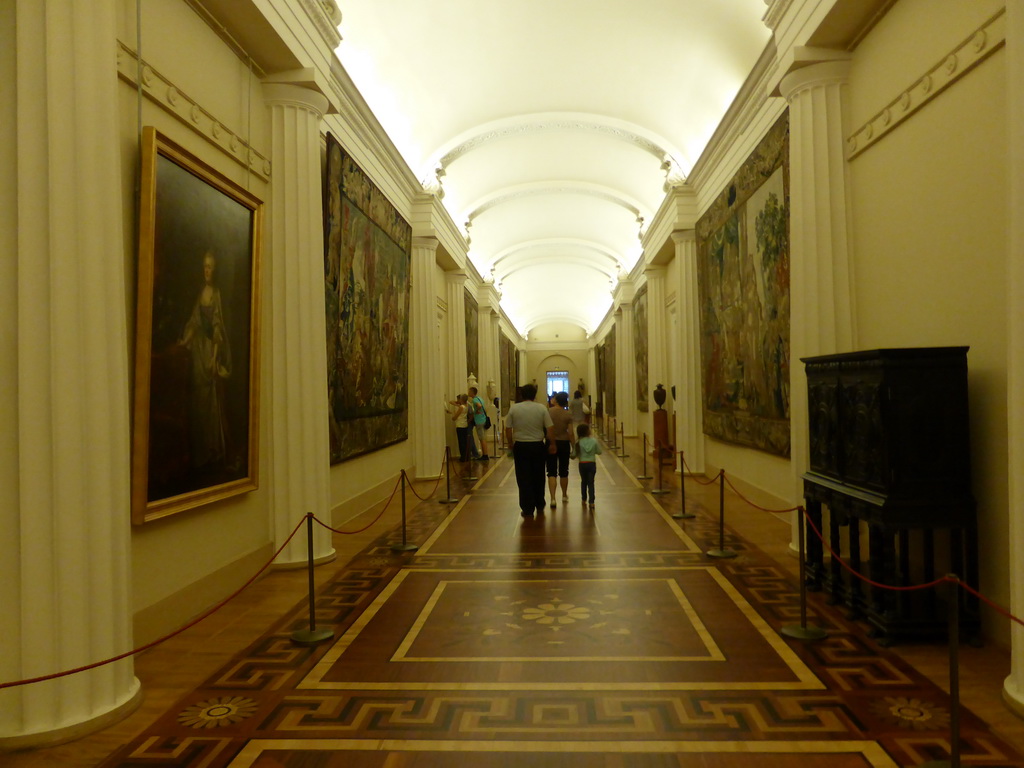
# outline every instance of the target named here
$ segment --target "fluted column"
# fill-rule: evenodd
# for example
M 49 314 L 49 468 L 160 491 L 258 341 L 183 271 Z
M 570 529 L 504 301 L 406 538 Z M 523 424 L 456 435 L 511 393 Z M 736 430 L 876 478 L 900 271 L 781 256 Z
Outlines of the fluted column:
M 1017 617 L 1024 617 L 1024 480 L 1016 470 L 1024 459 L 1024 94 L 1024 6 L 1019 2 L 1007 3 L 1007 90 L 1009 121 L 1008 135 L 1010 160 L 1009 251 L 1009 294 L 1008 343 L 1009 374 L 1008 399 L 1009 425 L 1009 524 L 1009 575 L 1011 611 Z M 1024 715 L 1024 627 L 1011 621 L 1011 671 L 1004 684 L 1004 699 L 1019 714 Z
M 114 0 L 84 4 L 73 0 L 24 0 L 6 8 L 0 42 L 5 49 L 5 84 L 11 88 L 2 136 L 13 143 L 0 187 L 6 250 L 0 262 L 0 315 L 5 329 L 0 347 L 0 460 L 0 619 L 0 680 L 7 682 L 48 675 L 116 656 L 132 648 L 130 585 L 130 406 L 125 271 L 119 105 L 115 59 L 117 20 Z M 141 698 L 130 658 L 71 676 L 0 691 L 0 749 L 44 744 L 107 725 L 131 711 Z
M 266 367 L 270 381 L 269 489 L 276 546 L 281 545 L 305 514 L 312 513 L 330 525 L 329 440 L 323 256 L 322 194 L 319 129 L 328 101 L 321 93 L 295 85 L 276 83 L 263 85 L 263 94 L 270 111 L 272 180 L 269 203 L 269 230 L 265 287 L 270 296 L 270 358 Z M 296 536 L 276 561 L 276 565 L 303 564 L 308 560 L 306 536 Z M 314 558 L 321 563 L 334 558 L 330 531 L 314 524 Z
M 848 202 L 844 136 L 845 94 L 849 65 L 845 60 L 811 65 L 788 74 L 781 82 L 781 92 L 790 104 L 790 212 L 791 380 L 790 393 L 792 501 L 802 500 L 802 476 L 808 467 L 808 413 L 805 372 L 800 357 L 852 350 L 855 341 L 848 222 Z
M 434 288 L 434 279 L 438 241 L 432 237 L 413 237 L 411 271 L 409 375 L 410 432 L 416 476 L 420 478 L 436 478 L 442 465 L 445 443 L 445 427 L 442 408 L 444 367 L 440 359 L 436 321 L 437 297 Z
M 631 301 L 624 301 L 620 306 L 616 323 L 616 409 L 617 429 L 623 434 L 630 436 L 636 435 L 637 398 L 636 393 L 636 362 L 634 338 L 634 315 Z
M 703 428 L 702 374 L 700 350 L 699 305 L 696 239 L 694 230 L 685 230 L 672 233 L 678 277 L 677 296 L 677 317 L 680 346 L 675 375 L 677 390 L 677 450 L 683 451 L 686 464 L 691 472 L 698 474 L 705 472 L 705 460 Z
M 468 374 L 466 328 L 465 299 L 464 295 L 466 276 L 465 272 L 458 270 L 445 272 L 448 310 L 448 342 L 449 357 L 447 364 L 446 390 L 453 399 L 456 394 L 466 392 Z M 471 371 L 480 381 L 479 371 Z
M 648 292 L 648 326 L 647 330 L 648 340 L 648 386 L 647 397 L 649 404 L 648 420 L 651 420 L 650 428 L 653 434 L 653 412 L 658 407 L 653 399 L 653 392 L 658 384 L 663 384 L 667 392 L 671 384 L 668 368 L 668 311 L 666 305 L 666 268 L 653 266 L 646 269 Z

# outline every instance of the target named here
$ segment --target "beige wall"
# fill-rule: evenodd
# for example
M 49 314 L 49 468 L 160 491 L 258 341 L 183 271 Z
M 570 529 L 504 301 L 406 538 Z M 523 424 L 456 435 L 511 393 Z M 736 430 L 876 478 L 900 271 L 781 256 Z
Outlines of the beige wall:
M 270 539 L 266 494 L 264 489 L 132 528 L 133 605 L 136 613 L 157 605 L 214 574 L 267 549 Z M 251 135 L 251 142 L 262 155 L 268 155 L 266 115 L 257 79 L 188 6 L 176 0 L 142 3 L 142 56 L 148 64 L 230 130 L 243 137 Z M 138 93 L 134 84 L 120 80 L 124 197 L 130 242 L 126 244 L 126 281 L 131 291 L 126 312 L 130 340 L 134 338 L 135 254 L 134 225 L 136 221 L 137 194 L 135 187 L 139 157 L 138 134 Z M 265 184 L 183 122 L 146 98 L 142 103 L 142 125 L 151 125 L 222 173 L 265 200 L 268 196 Z M 119 25 L 121 42 L 133 51 L 136 46 L 135 7 L 123 5 Z M 171 628 L 202 606 L 181 605 L 179 615 L 156 615 Z M 261 354 L 263 365 L 262 384 L 265 392 L 270 358 L 268 333 L 264 332 Z M 272 398 L 261 399 L 261 422 L 268 425 Z M 261 434 L 261 477 L 266 478 L 266 434 Z M 268 327 L 267 305 L 264 301 L 264 330 Z
M 1007 377 L 1006 328 L 1007 210 L 1005 82 L 1005 53 L 1000 49 L 855 158 L 849 165 L 853 230 L 855 312 L 859 348 L 968 345 L 973 477 L 979 512 L 982 591 L 1003 604 L 1008 604 L 1007 499 Z M 947 0 L 902 0 L 855 52 L 850 82 L 853 131 L 969 38 L 1002 3 Z

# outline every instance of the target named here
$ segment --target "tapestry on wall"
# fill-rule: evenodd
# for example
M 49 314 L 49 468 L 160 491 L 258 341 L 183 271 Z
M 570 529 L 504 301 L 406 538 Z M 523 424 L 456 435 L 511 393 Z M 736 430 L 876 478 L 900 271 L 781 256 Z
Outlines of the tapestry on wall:
M 331 464 L 335 464 L 408 438 L 408 356 L 411 242 L 412 228 L 330 133 L 327 137 L 327 187 L 325 193 L 325 273 L 327 356 Z
M 633 337 L 636 362 L 636 399 L 638 412 L 648 413 L 648 295 L 647 288 L 645 284 L 635 297 L 632 305 L 633 311 Z
M 467 372 L 475 375 L 478 381 L 481 395 L 485 394 L 486 384 L 483 380 L 479 368 L 479 320 L 478 303 L 468 290 L 464 290 L 465 327 L 467 360 Z
M 782 456 L 790 455 L 789 396 L 789 233 L 788 116 L 783 116 L 772 128 L 696 226 L 699 292 L 704 432 L 710 436 Z
M 518 379 L 517 356 L 515 345 L 499 330 L 500 380 L 500 405 L 502 415 L 506 414 L 511 404 L 515 402 L 516 391 Z
M 616 417 L 616 327 L 612 328 L 605 338 L 604 347 L 604 372 L 603 379 L 605 416 Z

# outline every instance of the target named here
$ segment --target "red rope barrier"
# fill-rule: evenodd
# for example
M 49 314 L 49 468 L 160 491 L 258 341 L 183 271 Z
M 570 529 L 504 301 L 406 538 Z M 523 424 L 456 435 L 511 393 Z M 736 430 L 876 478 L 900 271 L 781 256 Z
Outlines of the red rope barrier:
M 831 556 L 835 560 L 845 569 L 857 578 L 871 586 L 892 591 L 917 591 L 933 587 L 950 580 L 946 577 L 942 577 L 927 583 L 919 585 L 897 586 L 884 584 L 874 581 L 858 572 L 849 565 L 834 551 L 810 518 L 805 508 L 799 507 L 809 525 Z
M 682 451 L 678 451 L 681 457 L 681 461 L 684 468 L 689 474 L 690 479 L 697 483 L 699 485 L 709 485 L 718 480 L 720 473 L 705 481 L 699 480 L 685 461 L 684 452 Z
M 1004 608 L 983 595 L 979 592 L 963 582 L 959 581 L 960 586 L 969 593 L 988 605 L 1000 614 L 1017 623 L 1024 626 L 1024 620 L 1013 615 L 1008 609 Z
M 421 501 L 427 501 L 436 492 L 440 482 L 441 477 L 443 474 L 447 458 L 442 458 L 441 467 L 439 471 L 438 476 L 434 482 L 434 487 L 426 497 L 423 497 L 418 494 L 412 484 L 412 483 L 409 484 L 409 488 L 414 496 Z
M 131 657 L 165 642 L 170 639 L 195 626 L 219 610 L 249 587 L 275 560 L 289 543 L 311 513 L 303 517 L 269 561 L 265 564 L 247 581 L 237 590 L 220 602 L 190 622 L 178 629 L 144 645 L 113 657 L 69 670 L 33 678 L 12 682 L 0 683 L 0 689 L 4 689 L 42 682 L 67 676 L 96 668 Z
M 764 507 L 758 505 L 746 498 L 732 483 L 723 473 L 723 478 L 728 486 L 739 498 L 750 506 L 760 511 L 776 514 L 780 514 L 795 511 L 801 509 L 800 505 L 784 509 L 777 510 Z
M 390 496 L 390 497 L 376 517 L 368 524 L 362 528 L 352 531 L 343 531 L 332 527 L 322 521 L 314 515 L 313 520 L 330 531 L 343 535 L 354 535 L 366 531 L 380 520 L 384 513 L 390 505 L 397 491 L 401 481 L 401 473 Z

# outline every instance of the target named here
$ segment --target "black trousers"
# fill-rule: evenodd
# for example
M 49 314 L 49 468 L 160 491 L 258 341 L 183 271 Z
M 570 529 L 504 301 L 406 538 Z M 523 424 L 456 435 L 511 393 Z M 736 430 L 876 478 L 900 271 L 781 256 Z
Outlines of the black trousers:
M 523 515 L 531 515 L 536 511 L 542 513 L 545 507 L 545 491 L 546 477 L 545 473 L 547 449 L 545 442 L 522 442 L 516 441 L 513 445 L 513 453 L 515 472 L 519 493 L 519 503 Z

